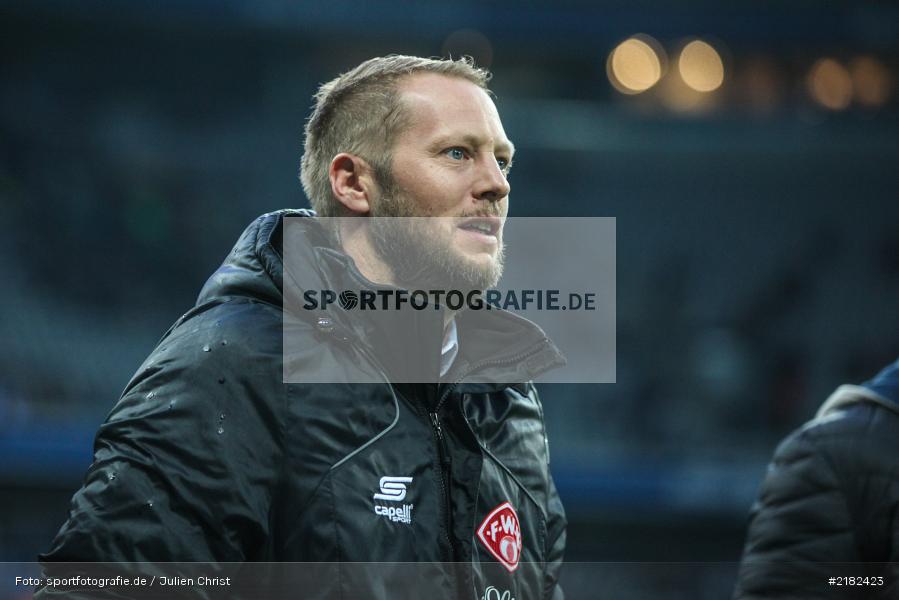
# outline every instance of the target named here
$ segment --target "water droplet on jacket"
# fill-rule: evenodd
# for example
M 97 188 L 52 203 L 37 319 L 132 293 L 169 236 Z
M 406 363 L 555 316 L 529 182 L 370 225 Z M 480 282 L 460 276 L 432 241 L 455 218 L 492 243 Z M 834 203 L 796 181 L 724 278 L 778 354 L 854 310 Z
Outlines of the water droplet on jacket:
M 317 325 L 321 330 L 326 331 L 331 331 L 333 328 L 333 324 L 332 320 L 328 317 L 323 316 L 318 318 Z
M 220 416 L 220 420 L 224 420 L 226 416 L 223 412 Z
M 206 352 L 210 352 L 211 349 L 209 345 L 208 344 L 203 346 L 203 351 Z
M 227 340 L 222 340 L 221 343 L 222 347 L 223 346 L 227 345 Z
M 222 384 L 226 381 L 224 377 L 220 377 L 218 380 L 219 383 Z
M 224 433 L 224 429 L 223 427 L 219 427 L 217 431 L 218 434 L 220 435 Z
M 117 475 L 115 472 L 110 472 L 108 475 L 108 479 L 111 481 L 116 479 Z
M 147 399 L 150 400 L 154 398 L 156 394 L 155 391 L 150 391 L 146 396 Z
M 214 322 L 216 327 L 220 327 L 221 326 L 221 322 L 222 321 L 218 320 Z
M 147 501 L 147 506 L 151 508 L 153 507 L 153 501 L 151 500 L 149 501 Z
M 172 409 L 174 405 L 174 401 L 170 401 L 169 406 L 168 404 L 168 409 L 170 410 Z

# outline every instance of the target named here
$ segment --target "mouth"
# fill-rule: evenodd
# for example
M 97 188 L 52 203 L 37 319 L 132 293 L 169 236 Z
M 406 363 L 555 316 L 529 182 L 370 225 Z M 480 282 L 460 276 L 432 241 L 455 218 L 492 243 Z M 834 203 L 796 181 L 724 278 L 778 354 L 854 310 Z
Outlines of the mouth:
M 470 233 L 476 236 L 486 238 L 491 238 L 496 241 L 498 233 L 501 231 L 503 223 L 501 217 L 474 217 L 463 219 L 456 227 Z

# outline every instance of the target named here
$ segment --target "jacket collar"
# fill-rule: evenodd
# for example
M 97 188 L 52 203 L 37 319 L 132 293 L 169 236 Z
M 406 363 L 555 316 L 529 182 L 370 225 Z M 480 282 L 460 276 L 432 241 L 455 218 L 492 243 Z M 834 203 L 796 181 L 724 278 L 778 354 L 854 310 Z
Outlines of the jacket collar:
M 363 347 L 383 368 L 392 382 L 428 382 L 510 384 L 529 381 L 547 370 L 565 364 L 564 356 L 536 324 L 505 310 L 464 310 L 456 314 L 460 351 L 452 367 L 444 377 L 440 378 L 440 353 L 443 337 L 443 312 L 432 305 L 420 310 L 405 304 L 401 308 L 382 311 L 345 310 L 334 303 L 326 315 L 317 315 L 315 319 L 330 318 L 333 335 L 342 335 Z M 305 236 L 287 243 L 303 246 L 303 237 L 312 247 L 312 254 L 308 253 L 308 248 L 292 248 L 303 257 L 300 273 L 294 274 L 295 268 L 292 259 L 288 277 L 305 290 L 304 281 L 319 282 L 338 293 L 345 290 L 398 291 L 397 287 L 373 283 L 360 273 L 351 257 L 327 244 L 327 237 L 315 232 L 322 226 L 313 218 L 301 220 Z

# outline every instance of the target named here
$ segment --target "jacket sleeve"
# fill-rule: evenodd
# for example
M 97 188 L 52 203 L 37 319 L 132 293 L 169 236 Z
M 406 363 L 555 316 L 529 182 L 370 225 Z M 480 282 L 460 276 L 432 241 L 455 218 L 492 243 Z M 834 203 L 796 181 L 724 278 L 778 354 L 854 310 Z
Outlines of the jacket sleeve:
M 547 561 L 546 570 L 547 576 L 544 596 L 550 600 L 564 600 L 564 594 L 559 581 L 566 541 L 566 529 L 567 523 L 564 509 L 551 476 L 549 480 L 550 491 L 548 501 L 547 542 Z
M 834 439 L 833 433 L 812 426 L 800 430 L 789 437 L 779 446 L 765 476 L 758 499 L 751 510 L 748 532 L 734 597 L 739 600 L 762 599 L 796 599 L 811 600 L 834 597 L 834 589 L 828 587 L 828 578 L 835 575 L 834 564 L 856 562 L 860 560 L 854 537 L 852 517 L 841 480 L 830 457 L 821 447 Z M 852 598 L 855 591 L 844 589 L 840 597 Z
M 58 563 L 238 562 L 264 559 L 270 538 L 269 522 L 280 470 L 280 424 L 277 413 L 284 394 L 279 372 L 261 372 L 278 361 L 263 360 L 238 339 L 227 340 L 221 328 L 199 327 L 187 334 L 171 336 L 149 357 L 97 433 L 94 446 L 94 460 L 71 503 L 69 515 L 46 554 L 39 557 L 46 573 L 60 570 Z M 46 588 L 35 594 L 38 599 L 75 596 Z M 110 589 L 103 596 L 92 593 L 89 597 L 117 597 Z

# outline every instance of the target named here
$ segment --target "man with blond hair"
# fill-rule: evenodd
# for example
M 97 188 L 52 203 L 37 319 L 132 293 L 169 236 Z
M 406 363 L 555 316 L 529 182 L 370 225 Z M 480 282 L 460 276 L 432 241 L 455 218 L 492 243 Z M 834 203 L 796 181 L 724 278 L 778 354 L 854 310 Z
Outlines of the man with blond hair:
M 314 210 L 284 210 L 264 215 L 251 224 L 201 292 L 196 306 L 177 321 L 139 370 L 97 434 L 94 462 L 50 551 L 41 557 L 47 570 L 59 561 L 102 562 L 328 562 L 308 578 L 294 572 L 303 597 L 417 597 L 438 590 L 445 597 L 562 598 L 558 580 L 565 540 L 565 516 L 551 477 L 542 408 L 531 379 L 564 361 L 555 346 L 529 321 L 501 310 L 479 312 L 451 307 L 448 296 L 430 300 L 429 310 L 396 310 L 367 321 L 342 294 L 343 307 L 294 303 L 296 297 L 316 299 L 315 291 L 364 287 L 398 297 L 413 289 L 483 290 L 498 283 L 504 263 L 502 233 L 508 211 L 513 144 L 508 140 L 487 86 L 489 74 L 469 61 L 390 56 L 371 59 L 320 87 L 307 127 L 300 179 Z M 61 591 L 46 586 L 37 597 L 52 597 Z M 216 589 L 204 586 L 196 592 L 212 596 Z

